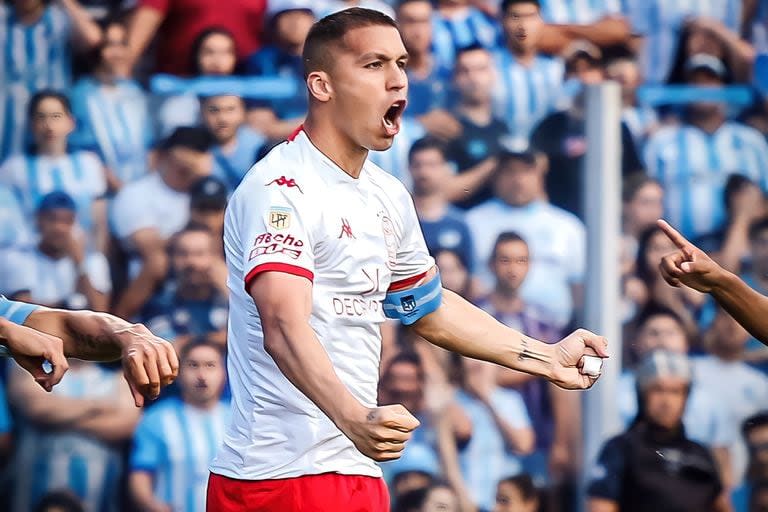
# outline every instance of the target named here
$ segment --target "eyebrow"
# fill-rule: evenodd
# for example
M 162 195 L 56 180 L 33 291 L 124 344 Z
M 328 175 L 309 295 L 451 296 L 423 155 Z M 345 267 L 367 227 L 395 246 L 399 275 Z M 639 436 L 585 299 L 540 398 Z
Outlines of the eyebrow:
M 362 55 L 358 60 L 361 62 L 372 60 L 380 60 L 386 62 L 393 60 L 399 61 L 402 60 L 408 60 L 408 53 L 406 52 L 395 58 L 393 58 L 385 54 L 378 52 L 369 52 Z

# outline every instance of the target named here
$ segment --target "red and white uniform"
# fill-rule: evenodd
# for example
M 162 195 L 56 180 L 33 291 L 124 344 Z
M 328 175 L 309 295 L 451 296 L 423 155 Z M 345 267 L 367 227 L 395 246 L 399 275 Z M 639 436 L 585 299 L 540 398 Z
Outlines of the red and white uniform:
M 357 179 L 351 177 L 313 146 L 306 134 L 300 130 L 293 139 L 276 147 L 250 171 L 232 197 L 226 213 L 224 236 L 231 293 L 228 348 L 228 367 L 233 403 L 232 421 L 225 436 L 224 445 L 211 466 L 212 473 L 239 480 L 270 480 L 325 473 L 378 477 L 382 474 L 376 463 L 360 453 L 343 433 L 281 373 L 273 359 L 265 352 L 259 314 L 246 288 L 261 272 L 278 271 L 305 277 L 313 282 L 311 326 L 327 352 L 340 379 L 360 402 L 368 407 L 376 407 L 381 346 L 380 325 L 385 319 L 381 302 L 389 288 L 401 288 L 420 279 L 435 263 L 428 254 L 410 195 L 399 181 L 368 161 Z

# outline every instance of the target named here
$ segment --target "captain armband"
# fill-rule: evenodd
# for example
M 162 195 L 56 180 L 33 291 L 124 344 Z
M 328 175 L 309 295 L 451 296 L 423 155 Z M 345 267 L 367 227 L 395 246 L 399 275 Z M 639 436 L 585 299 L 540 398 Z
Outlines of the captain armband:
M 383 302 L 384 312 L 387 318 L 400 320 L 405 325 L 411 325 L 423 317 L 437 310 L 441 304 L 442 296 L 442 286 L 439 271 L 427 282 L 410 289 L 388 292 Z

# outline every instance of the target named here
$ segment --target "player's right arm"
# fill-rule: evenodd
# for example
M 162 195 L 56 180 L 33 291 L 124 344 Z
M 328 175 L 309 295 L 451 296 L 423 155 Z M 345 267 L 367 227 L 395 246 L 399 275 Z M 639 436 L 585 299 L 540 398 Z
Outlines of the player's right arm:
M 728 313 L 757 339 L 768 346 L 768 298 L 754 290 L 737 276 L 721 267 L 704 252 L 695 246 L 667 223 L 659 220 L 658 225 L 677 246 L 677 250 L 662 259 L 660 267 L 663 276 L 670 285 L 678 287 L 684 285 L 704 293 L 709 293 Z
M 398 459 L 410 434 L 420 424 L 403 406 L 397 405 L 374 408 L 367 408 L 357 400 L 340 380 L 327 353 L 309 323 L 312 307 L 312 283 L 306 278 L 282 272 L 263 272 L 252 281 L 249 292 L 257 307 L 263 328 L 265 350 L 274 360 L 280 370 L 295 386 L 326 414 L 363 454 L 377 461 L 385 461 Z

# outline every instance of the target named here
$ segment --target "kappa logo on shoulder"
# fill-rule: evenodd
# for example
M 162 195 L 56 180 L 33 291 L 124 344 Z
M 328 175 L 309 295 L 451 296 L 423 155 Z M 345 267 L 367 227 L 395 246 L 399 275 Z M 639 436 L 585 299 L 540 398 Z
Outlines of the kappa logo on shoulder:
M 343 237 L 354 239 L 356 238 L 353 233 L 350 223 L 347 219 L 342 217 L 341 220 L 341 230 L 337 238 L 340 239 Z
M 265 186 L 277 185 L 278 186 L 285 186 L 288 188 L 297 188 L 303 195 L 303 191 L 301 188 L 296 182 L 294 178 L 287 178 L 283 175 L 265 184 Z

